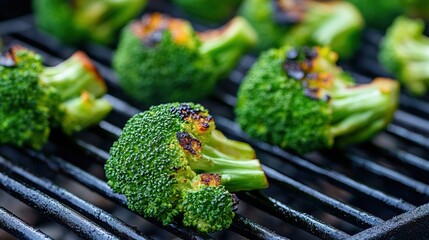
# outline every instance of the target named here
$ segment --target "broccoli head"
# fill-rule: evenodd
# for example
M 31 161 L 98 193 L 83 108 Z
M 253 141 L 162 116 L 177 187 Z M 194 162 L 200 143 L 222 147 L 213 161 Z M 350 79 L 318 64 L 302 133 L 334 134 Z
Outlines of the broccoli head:
M 231 223 L 236 205 L 236 198 L 231 192 L 266 188 L 268 183 L 259 161 L 255 157 L 255 151 L 247 144 L 228 139 L 220 131 L 216 130 L 213 118 L 202 105 L 190 103 L 169 103 L 152 107 L 148 110 L 133 117 L 127 122 L 119 139 L 115 142 L 110 150 L 110 156 L 105 166 L 108 183 L 114 191 L 126 195 L 129 209 L 141 213 L 147 217 L 153 217 L 168 225 L 177 215 L 183 215 L 183 223 L 187 226 L 192 226 L 203 232 L 212 232 L 227 228 Z
M 192 16 L 202 20 L 205 20 L 211 22 L 218 22 L 223 21 L 234 15 L 236 10 L 242 1 L 243 0 L 219 0 L 215 1 L 211 0 L 173 0 L 173 3 L 177 5 L 188 13 Z
M 411 19 L 403 16 L 397 18 L 391 27 L 389 27 L 384 38 L 382 40 L 380 46 L 379 59 L 383 66 L 397 77 L 409 92 L 416 95 L 421 95 L 425 94 L 429 85 L 429 72 L 425 72 L 429 63 L 429 38 L 423 34 L 424 28 L 424 24 L 423 20 L 415 19 Z
M 323 2 L 312 0 L 246 0 L 241 7 L 240 14 L 246 18 L 254 27 L 258 34 L 259 40 L 257 48 L 260 50 L 287 45 L 301 46 L 308 45 L 314 45 L 329 46 L 343 57 L 349 57 L 354 51 L 359 43 L 360 33 L 363 28 L 364 24 L 362 17 L 356 8 L 350 3 L 338 1 L 332 2 Z
M 29 50 L 15 45 L 6 53 L 0 57 L 0 97 L 2 101 L 0 108 L 0 142 L 12 144 L 18 146 L 29 146 L 39 150 L 46 143 L 51 127 L 60 126 L 68 134 L 98 122 L 110 112 L 112 106 L 102 99 L 96 99 L 97 96 L 101 96 L 106 90 L 104 82 L 98 74 L 87 56 L 83 52 L 78 52 L 58 66 L 52 67 L 44 67 L 40 56 Z
M 128 94 L 135 99 L 148 105 L 161 102 L 184 101 L 198 99 L 209 94 L 213 90 L 217 80 L 226 75 L 235 65 L 243 53 L 256 41 L 254 32 L 243 18 L 235 18 L 223 28 L 198 34 L 193 29 L 188 21 L 173 18 L 157 13 L 144 15 L 142 20 L 134 21 L 125 28 L 113 59 L 113 66 L 119 77 L 119 83 Z
M 336 66 L 337 54 L 326 47 L 301 48 L 283 47 L 284 48 L 270 50 L 263 54 L 250 70 L 239 89 L 236 109 L 237 121 L 250 136 L 302 153 L 314 150 L 332 147 L 334 145 L 341 146 L 366 140 L 385 127 L 391 120 L 397 105 L 399 88 L 397 82 L 389 79 L 376 78 L 371 84 L 356 85 L 351 77 Z
M 118 30 L 123 27 L 126 23 L 137 15 L 143 8 L 148 0 L 74 0 L 70 1 L 58 0 L 34 0 L 33 4 L 37 25 L 42 29 L 54 35 L 65 42 L 74 44 L 89 41 L 93 41 L 104 44 L 108 44 L 112 43 Z

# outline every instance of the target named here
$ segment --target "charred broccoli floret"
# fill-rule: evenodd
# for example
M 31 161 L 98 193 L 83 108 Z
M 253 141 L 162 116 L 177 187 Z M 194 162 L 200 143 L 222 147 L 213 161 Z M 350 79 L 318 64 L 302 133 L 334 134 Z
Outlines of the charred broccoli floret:
M 126 195 L 129 209 L 143 214 L 147 217 L 153 217 L 168 225 L 177 215 L 183 215 L 183 225 L 196 227 L 200 232 L 212 232 L 226 228 L 231 224 L 237 202 L 236 197 L 231 192 L 266 188 L 268 183 L 259 161 L 255 157 L 255 151 L 247 144 L 228 139 L 220 131 L 216 130 L 214 120 L 202 105 L 190 103 L 170 103 L 152 107 L 148 110 L 133 117 L 127 122 L 119 139 L 115 142 L 110 150 L 110 156 L 105 166 L 108 183 L 114 191 Z
M 237 120 L 241 126 L 250 136 L 302 153 L 314 150 L 333 147 L 333 145 L 342 146 L 363 141 L 369 138 L 384 128 L 391 120 L 397 105 L 399 88 L 397 82 L 389 79 L 378 78 L 369 84 L 356 85 L 351 77 L 336 66 L 337 54 L 331 51 L 326 47 L 305 47 L 299 48 L 286 47 L 279 49 L 273 49 L 263 54 L 250 70 L 239 89 L 236 110 Z
M 356 8 L 350 3 L 338 1 L 332 2 L 323 2 L 311 0 L 246 0 L 241 7 L 240 14 L 245 17 L 258 33 L 259 40 L 257 48 L 260 50 L 287 45 L 301 46 L 308 45 L 314 45 L 329 46 L 343 57 L 348 57 L 353 53 L 359 43 L 360 33 L 363 28 L 364 23 L 362 17 Z
M 232 20 L 223 28 L 196 34 L 187 21 L 173 18 L 157 13 L 144 15 L 142 20 L 132 22 L 123 32 L 118 48 L 114 56 L 113 65 L 119 77 L 119 83 L 128 94 L 135 99 L 146 104 L 151 104 L 163 102 L 195 100 L 207 95 L 212 91 L 217 81 L 228 73 L 236 64 L 241 56 L 256 40 L 256 36 L 253 30 L 245 20 L 239 17 Z
M 234 15 L 235 12 L 242 1 L 243 0 L 215 0 L 217 1 L 209 0 L 173 0 L 174 3 L 191 15 L 199 19 L 208 21 L 213 22 L 218 22 L 223 21 Z
M 394 74 L 406 88 L 410 93 L 417 95 L 421 95 L 425 94 L 429 85 L 429 72 L 427 71 L 429 62 L 429 38 L 423 34 L 424 28 L 424 20 L 412 19 L 403 16 L 396 19 L 391 27 L 388 29 L 386 34 L 381 43 L 379 55 L 379 59 L 383 66 Z
M 111 106 L 107 101 L 97 98 L 105 93 L 106 87 L 103 79 L 99 76 L 88 57 L 83 52 L 78 52 L 62 63 L 54 67 L 43 67 L 41 57 L 33 52 L 18 46 L 14 46 L 6 53 L 0 57 L 0 97 L 2 104 L 0 104 L 0 142 L 21 146 L 29 146 L 39 150 L 46 143 L 51 127 L 61 126 L 65 133 L 71 133 L 98 122 L 110 112 Z
M 104 44 L 108 44 L 112 43 L 118 30 L 141 12 L 147 1 L 147 0 L 75 0 L 68 1 L 59 0 L 34 0 L 33 4 L 37 25 L 42 29 L 54 35 L 65 42 L 74 44 L 89 41 L 93 41 Z

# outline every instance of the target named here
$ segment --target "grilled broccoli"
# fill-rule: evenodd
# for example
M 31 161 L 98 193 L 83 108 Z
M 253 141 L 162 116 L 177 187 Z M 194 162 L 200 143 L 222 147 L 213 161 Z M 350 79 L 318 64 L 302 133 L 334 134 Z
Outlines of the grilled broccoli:
M 126 195 L 129 208 L 148 217 L 153 217 L 168 225 L 176 216 L 183 216 L 183 225 L 195 227 L 202 232 L 212 232 L 226 228 L 231 224 L 237 202 L 235 195 L 229 192 L 267 188 L 268 183 L 259 161 L 255 157 L 255 151 L 247 144 L 228 139 L 220 131 L 216 130 L 214 120 L 205 108 L 199 104 L 187 103 L 169 103 L 150 107 L 150 109 L 133 117 L 127 122 L 119 139 L 115 142 L 110 150 L 110 156 L 105 166 L 108 183 L 114 191 Z
M 377 1 L 371 0 L 347 0 L 356 6 L 362 14 L 365 20 L 366 26 L 374 27 L 380 29 L 384 29 L 389 26 L 396 17 L 400 15 L 405 13 L 406 7 L 406 3 L 410 0 L 375 0 Z
M 251 69 L 240 87 L 235 111 L 238 123 L 251 136 L 300 153 L 336 146 L 342 146 L 363 141 L 369 138 L 384 128 L 391 120 L 397 106 L 399 86 L 396 81 L 383 78 L 377 78 L 370 84 L 356 85 L 351 77 L 335 64 L 338 58 L 337 54 L 326 47 L 308 47 L 294 48 L 286 46 L 280 49 L 272 49 L 263 54 Z
M 54 35 L 65 42 L 73 44 L 89 41 L 93 41 L 103 44 L 108 44 L 112 43 L 118 30 L 124 26 L 129 21 L 140 13 L 148 0 L 74 0 L 70 1 L 58 0 L 34 0 L 33 6 L 37 24 L 40 28 Z
M 119 83 L 128 94 L 135 99 L 146 104 L 177 101 L 188 101 L 198 99 L 209 94 L 213 89 L 218 79 L 228 74 L 238 61 L 241 56 L 256 40 L 256 36 L 250 25 L 243 19 L 238 17 L 231 20 L 225 27 L 197 34 L 187 21 L 168 17 L 159 13 L 153 13 L 144 16 L 142 20 L 132 22 L 124 31 L 121 37 L 118 48 L 113 59 L 113 66 L 119 77 Z
M 343 57 L 349 57 L 354 51 L 359 43 L 360 33 L 363 28 L 364 23 L 362 17 L 356 8 L 351 3 L 337 1 L 325 3 L 312 0 L 246 0 L 241 7 L 240 14 L 245 17 L 258 33 L 259 39 L 257 49 L 260 50 L 287 45 L 301 46 L 308 45 L 316 45 L 329 46 Z
M 50 67 L 43 67 L 41 56 L 20 46 L 14 46 L 6 53 L 0 57 L 0 98 L 2 102 L 0 106 L 0 142 L 21 146 L 29 146 L 39 150 L 46 143 L 51 127 L 60 127 L 67 133 L 71 133 L 98 122 L 107 115 L 112 108 L 107 101 L 97 98 L 105 93 L 106 89 L 105 83 L 96 71 L 88 57 L 83 52 L 78 52 L 58 66 Z
M 387 32 L 380 45 L 379 59 L 383 66 L 394 74 L 401 82 L 410 93 L 417 95 L 421 95 L 425 94 L 429 85 L 429 73 L 425 72 L 429 63 L 429 38 L 423 34 L 424 28 L 424 20 L 412 19 L 402 16 L 396 19 L 391 27 L 388 28 Z
M 211 0 L 173 0 L 173 3 L 177 5 L 191 15 L 199 19 L 200 19 L 212 22 L 218 22 L 223 21 L 234 15 L 235 12 L 242 1 L 243 0 L 219 0 L 215 1 Z

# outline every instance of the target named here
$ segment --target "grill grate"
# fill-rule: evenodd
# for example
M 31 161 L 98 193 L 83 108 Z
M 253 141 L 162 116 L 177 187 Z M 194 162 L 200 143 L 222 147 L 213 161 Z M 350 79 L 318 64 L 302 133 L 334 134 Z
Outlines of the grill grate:
M 0 188 L 54 221 L 68 228 L 81 238 L 92 239 L 162 239 L 178 237 L 186 239 L 238 239 L 237 234 L 250 239 L 311 239 L 315 238 L 330 239 L 405 238 L 428 239 L 429 232 L 426 227 L 429 223 L 429 161 L 426 159 L 429 143 L 429 98 L 417 99 L 402 93 L 400 107 L 392 124 L 372 141 L 343 150 L 325 151 L 299 156 L 263 142 L 250 139 L 233 121 L 232 107 L 235 103 L 235 93 L 245 73 L 255 60 L 255 56 L 245 56 L 240 64 L 218 88 L 213 96 L 202 101 L 216 119 L 217 127 L 229 137 L 251 143 L 255 147 L 271 184 L 269 190 L 247 192 L 238 194 L 244 208 L 236 216 L 230 229 L 211 235 L 202 234 L 174 222 L 166 226 L 152 219 L 137 229 L 134 221 L 126 221 L 114 210 L 119 209 L 143 222 L 143 218 L 126 210 L 126 199 L 121 195 L 112 192 L 105 182 L 103 174 L 103 165 L 108 156 L 108 149 L 121 132 L 121 128 L 129 117 L 146 108 L 125 96 L 117 86 L 115 76 L 109 66 L 113 50 L 101 46 L 90 45 L 82 47 L 93 59 L 109 86 L 109 95 L 105 96 L 113 104 L 114 112 L 97 126 L 71 138 L 54 132 L 48 145 L 42 152 L 0 145 Z M 47 65 L 54 65 L 72 54 L 75 50 L 36 30 L 31 15 L 0 23 L 0 34 L 6 42 L 18 43 L 36 51 L 43 56 Z M 355 59 L 342 63 L 344 68 L 352 71 L 359 81 L 368 82 L 370 77 L 387 75 L 374 60 L 381 34 L 369 29 L 364 36 L 364 43 Z M 20 219 L 13 210 L 0 206 L 0 228 L 20 239 L 49 239 L 48 235 Z M 62 187 L 58 176 L 69 181 L 77 183 L 110 202 L 109 208 L 84 200 L 85 196 Z M 157 3 L 150 6 L 154 9 L 172 13 L 170 5 Z

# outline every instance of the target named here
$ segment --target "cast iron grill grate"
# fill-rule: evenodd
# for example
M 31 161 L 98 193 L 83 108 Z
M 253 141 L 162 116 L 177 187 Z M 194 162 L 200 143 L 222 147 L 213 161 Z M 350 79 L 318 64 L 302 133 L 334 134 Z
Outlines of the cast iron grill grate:
M 429 110 L 429 98 L 416 99 L 405 94 L 401 95 L 401 104 L 393 122 L 385 131 L 369 142 L 340 151 L 326 151 L 298 156 L 274 146 L 248 138 L 233 121 L 232 107 L 235 102 L 235 92 L 246 71 L 255 60 L 254 56 L 246 56 L 226 81 L 221 82 L 214 95 L 202 101 L 215 117 L 218 128 L 231 138 L 247 141 L 255 147 L 270 181 L 270 189 L 238 194 L 243 206 L 229 230 L 211 235 L 205 235 L 184 227 L 177 222 L 164 226 L 156 220 L 143 218 L 126 210 L 126 199 L 121 195 L 112 192 L 105 182 L 103 174 L 103 165 L 108 156 L 108 150 L 128 118 L 146 108 L 126 97 L 117 86 L 115 77 L 109 66 L 112 50 L 98 46 L 85 46 L 84 50 L 97 62 L 97 66 L 109 85 L 109 94 L 107 98 L 114 106 L 114 112 L 96 127 L 90 129 L 71 138 L 55 132 L 42 152 L 0 145 L 0 189 L 34 209 L 40 214 L 69 229 L 83 239 L 161 239 L 178 237 L 186 239 L 237 239 L 239 235 L 251 239 L 304 239 L 318 238 L 327 239 L 404 238 L 429 239 L 429 231 L 426 227 L 429 223 L 429 164 L 426 153 L 429 149 Z M 53 65 L 71 55 L 76 49 L 65 46 L 49 36 L 35 30 L 31 15 L 1 23 L 0 34 L 7 43 L 17 43 L 34 50 L 42 55 L 47 65 Z M 370 77 L 387 75 L 375 61 L 376 47 L 382 34 L 368 30 L 364 36 L 364 42 L 356 58 L 343 63 L 344 68 L 353 71 L 360 81 L 368 81 Z M 48 235 L 42 232 L 36 224 L 29 224 L 21 220 L 25 216 L 0 205 L 0 228 L 20 239 L 49 239 Z M 108 204 L 87 200 L 85 194 L 69 190 L 64 180 L 78 184 L 108 202 Z M 138 220 L 134 221 L 122 216 L 124 212 Z M 161 5 L 154 8 L 170 11 Z M 143 226 L 139 226 L 140 221 L 146 221 Z

